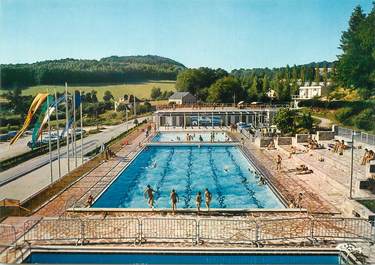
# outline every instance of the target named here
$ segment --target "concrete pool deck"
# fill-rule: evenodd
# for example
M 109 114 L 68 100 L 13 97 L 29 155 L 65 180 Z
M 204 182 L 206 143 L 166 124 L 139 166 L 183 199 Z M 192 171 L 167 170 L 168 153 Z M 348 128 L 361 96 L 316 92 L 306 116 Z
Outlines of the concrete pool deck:
M 204 212 L 199 216 L 193 211 L 182 211 L 173 216 L 170 210 L 155 211 L 145 210 L 140 211 L 134 210 L 113 210 L 101 211 L 85 208 L 85 204 L 89 194 L 98 195 L 131 160 L 149 141 L 152 135 L 146 139 L 142 129 L 147 127 L 144 125 L 121 141 L 126 141 L 130 143 L 124 146 L 115 154 L 118 156 L 105 161 L 93 170 L 80 178 L 72 185 L 46 203 L 29 217 L 9 217 L 1 224 L 8 224 L 16 227 L 17 238 L 21 238 L 22 234 L 29 228 L 24 226 L 25 221 L 32 220 L 36 222 L 42 218 L 47 217 L 76 218 L 99 218 L 103 220 L 107 218 L 127 217 L 146 218 L 172 217 L 185 218 L 222 217 L 220 218 L 235 217 L 246 220 L 251 220 L 255 218 L 303 218 L 311 214 L 339 215 L 343 214 L 349 216 L 342 208 L 345 190 L 337 186 L 332 186 L 333 181 L 340 181 L 333 178 L 337 172 L 337 168 L 324 170 L 325 178 L 316 169 L 316 156 L 304 155 L 293 155 L 291 159 L 287 159 L 287 152 L 280 147 L 279 150 L 271 151 L 258 148 L 249 140 L 245 141 L 245 149 L 255 158 L 257 166 L 267 176 L 273 176 L 270 180 L 277 190 L 289 201 L 296 198 L 299 192 L 304 193 L 301 209 L 269 210 L 253 210 L 235 211 L 230 213 L 220 211 Z M 314 168 L 314 173 L 307 175 L 297 175 L 287 172 L 286 169 L 296 167 L 302 161 Z M 277 246 L 309 245 L 310 243 L 296 239 L 296 240 L 281 241 L 274 244 Z M 283 171 L 277 171 L 274 159 L 278 153 L 283 157 Z M 185 246 L 185 243 L 167 243 L 154 243 L 157 247 L 180 246 Z M 296 231 L 305 229 L 303 221 L 295 227 Z M 232 243 L 216 245 L 226 248 L 233 247 Z M 231 135 L 239 140 L 242 136 L 236 132 Z M 283 227 L 273 227 L 277 233 Z M 216 246 L 213 242 L 204 246 Z M 246 247 L 246 245 L 238 245 L 238 247 Z M 331 242 L 325 243 L 328 247 Z M 150 242 L 148 246 L 154 246 Z M 336 244 L 332 242 L 332 247 Z M 327 180 L 332 178 L 331 182 Z

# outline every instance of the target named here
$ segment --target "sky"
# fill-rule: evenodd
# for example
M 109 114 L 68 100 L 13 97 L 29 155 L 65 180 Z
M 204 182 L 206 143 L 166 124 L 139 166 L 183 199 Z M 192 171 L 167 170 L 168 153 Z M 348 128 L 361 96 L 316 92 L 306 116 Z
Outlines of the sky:
M 327 60 L 332 62 L 340 52 L 338 48 L 342 31 L 347 29 L 348 21 L 354 7 L 360 3 L 365 12 L 370 12 L 373 0 L 186 0 L 9 0 L 0 0 L 0 63 L 30 63 L 38 61 L 64 58 L 97 59 L 114 55 L 157 55 L 170 58 L 182 63 L 188 67 L 199 67 L 204 66 L 229 70 L 241 68 L 274 67 Z

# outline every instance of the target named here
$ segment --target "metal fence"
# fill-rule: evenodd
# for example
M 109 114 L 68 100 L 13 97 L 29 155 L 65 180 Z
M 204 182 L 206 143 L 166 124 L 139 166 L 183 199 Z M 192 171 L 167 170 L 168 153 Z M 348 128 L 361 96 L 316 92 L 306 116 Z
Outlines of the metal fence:
M 357 142 L 370 145 L 375 146 L 375 135 L 370 134 L 362 132 L 356 131 L 355 132 L 354 137 L 354 141 Z M 351 140 L 352 134 L 354 131 L 351 129 L 346 128 L 338 126 L 336 126 L 335 129 L 335 134 L 338 136 L 344 137 L 345 138 Z
M 199 222 L 199 228 L 198 230 L 199 240 L 214 242 L 230 242 L 243 243 L 255 241 L 257 240 L 257 232 L 258 230 L 256 221 L 250 220 L 215 219 L 200 219 Z
M 23 237 L 25 241 L 45 241 L 49 243 L 56 241 L 72 241 L 78 243 L 89 243 L 138 242 L 181 242 L 230 243 L 243 243 L 268 242 L 277 240 L 300 239 L 334 240 L 343 242 L 362 241 L 375 241 L 374 224 L 365 219 L 353 218 L 299 217 L 297 218 L 263 219 L 227 218 L 204 218 L 200 219 L 172 218 L 119 218 L 97 219 L 45 219 L 32 223 L 26 222 L 24 227 L 27 231 Z
M 16 230 L 14 226 L 12 225 L 4 224 L 0 224 L 0 247 L 4 247 L 9 246 L 16 241 Z

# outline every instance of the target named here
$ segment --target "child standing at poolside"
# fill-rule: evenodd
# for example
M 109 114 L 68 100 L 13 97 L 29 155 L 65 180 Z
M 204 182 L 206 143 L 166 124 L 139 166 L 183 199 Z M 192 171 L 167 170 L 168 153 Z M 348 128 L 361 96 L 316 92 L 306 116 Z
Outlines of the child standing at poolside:
M 201 204 L 202 200 L 201 193 L 200 190 L 196 196 L 196 206 L 199 213 L 200 211 Z
M 177 203 L 179 200 L 179 199 L 178 195 L 174 189 L 172 189 L 172 191 L 170 195 L 171 203 L 172 207 L 172 211 L 174 215 L 175 213 L 175 212 L 177 209 Z
M 209 211 L 210 207 L 210 204 L 212 199 L 212 195 L 209 191 L 207 187 L 205 190 L 205 202 L 207 210 Z

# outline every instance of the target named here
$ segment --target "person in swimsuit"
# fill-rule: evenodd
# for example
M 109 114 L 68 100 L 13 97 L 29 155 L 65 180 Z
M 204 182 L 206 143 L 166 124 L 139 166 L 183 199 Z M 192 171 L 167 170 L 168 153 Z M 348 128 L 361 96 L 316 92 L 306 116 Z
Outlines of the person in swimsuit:
M 172 191 L 170 195 L 171 204 L 172 206 L 172 211 L 174 215 L 175 213 L 175 212 L 177 209 L 177 202 L 179 201 L 179 197 L 175 190 L 173 188 Z
M 196 206 L 199 213 L 200 211 L 201 203 L 202 201 L 201 192 L 199 191 L 196 196 Z
M 207 210 L 209 211 L 210 207 L 210 204 L 212 199 L 212 195 L 209 191 L 207 187 L 205 190 L 205 202 Z
M 144 197 L 147 198 L 148 196 L 148 203 L 149 207 L 153 209 L 154 207 L 154 197 L 153 193 L 155 192 L 151 187 L 150 185 L 147 185 L 147 187 L 144 192 Z

